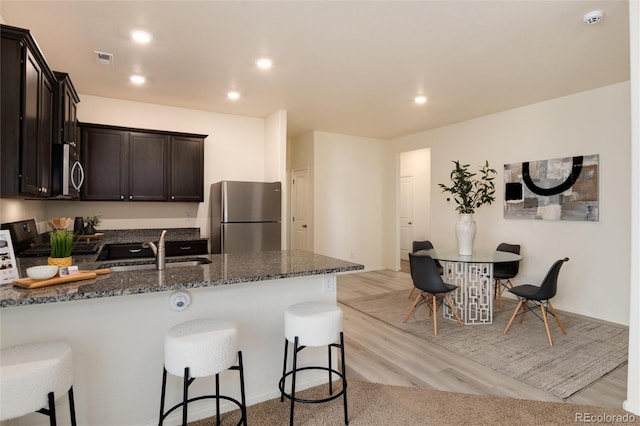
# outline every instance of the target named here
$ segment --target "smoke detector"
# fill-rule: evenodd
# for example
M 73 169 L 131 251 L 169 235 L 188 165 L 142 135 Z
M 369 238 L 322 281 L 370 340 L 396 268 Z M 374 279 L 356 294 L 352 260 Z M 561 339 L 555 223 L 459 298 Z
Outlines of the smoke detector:
M 583 19 L 585 23 L 586 24 L 591 25 L 599 23 L 603 18 L 604 14 L 602 10 L 594 10 L 584 15 Z
M 113 65 L 114 55 L 112 54 L 98 51 L 94 51 L 95 59 L 98 64 L 110 66 Z

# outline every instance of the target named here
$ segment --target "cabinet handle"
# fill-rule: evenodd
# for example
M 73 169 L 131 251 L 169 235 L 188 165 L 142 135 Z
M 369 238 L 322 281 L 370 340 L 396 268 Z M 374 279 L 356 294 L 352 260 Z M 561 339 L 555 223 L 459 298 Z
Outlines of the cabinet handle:
M 81 186 L 83 185 L 84 179 L 85 177 L 83 168 L 81 164 L 77 161 L 76 161 L 72 167 L 70 175 L 71 179 L 71 183 L 73 187 L 76 191 L 80 191 Z M 79 182 L 75 182 L 76 169 L 79 173 Z
M 124 200 L 125 196 L 124 198 L 124 195 L 121 195 L 120 198 L 122 200 Z
M 129 200 L 133 200 L 133 196 L 130 195 L 129 198 Z
M 175 196 L 171 196 L 171 199 L 174 200 L 175 200 Z
M 184 247 L 182 246 L 178 248 L 181 250 L 189 250 L 193 247 L 189 246 Z
M 128 251 L 131 253 L 137 253 L 141 252 L 142 249 L 129 249 Z

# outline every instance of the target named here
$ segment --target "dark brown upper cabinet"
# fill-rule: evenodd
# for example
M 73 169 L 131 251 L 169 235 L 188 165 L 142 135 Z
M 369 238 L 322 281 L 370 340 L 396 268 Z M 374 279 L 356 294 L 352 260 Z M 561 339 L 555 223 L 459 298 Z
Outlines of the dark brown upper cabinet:
M 81 102 L 68 73 L 53 71 L 57 81 L 54 92 L 52 170 L 51 195 L 56 198 L 75 199 L 79 197 L 79 187 L 84 183 L 84 170 L 81 163 L 80 152 L 80 144 L 77 131 L 77 104 Z
M 128 132 L 98 127 L 80 127 L 81 139 L 81 156 L 85 174 L 84 184 L 81 189 L 81 200 L 123 200 L 128 199 L 128 159 L 129 137 Z
M 53 136 L 54 91 L 57 81 L 28 30 L 8 26 L 0 24 L 1 40 L 0 52 L 1 98 L 0 154 L 2 159 L 0 196 L 24 196 L 49 197 L 51 182 L 51 148 Z
M 69 74 L 61 72 L 54 71 L 57 81 L 55 92 L 54 119 L 55 128 L 54 129 L 54 143 L 65 144 L 69 144 L 74 148 L 78 146 L 77 135 L 77 105 L 80 101 L 79 97 L 71 80 Z
M 130 128 L 84 123 L 80 123 L 82 162 L 85 168 L 85 182 L 81 194 L 81 200 L 163 201 L 179 201 L 202 202 L 204 191 L 204 135 L 189 134 Z
M 170 146 L 170 160 L 169 187 L 170 201 L 179 201 L 202 202 L 204 199 L 203 182 L 204 176 L 204 139 L 200 137 L 172 136 Z
M 167 172 L 168 148 L 169 137 L 166 135 L 138 132 L 129 132 L 129 200 L 134 201 L 167 201 Z

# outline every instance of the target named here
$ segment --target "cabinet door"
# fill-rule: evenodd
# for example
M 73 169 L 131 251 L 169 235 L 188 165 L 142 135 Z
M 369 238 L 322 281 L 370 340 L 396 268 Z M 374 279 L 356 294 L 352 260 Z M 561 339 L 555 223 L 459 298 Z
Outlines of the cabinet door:
M 21 149 L 21 185 L 20 192 L 27 194 L 38 195 L 42 192 L 38 175 L 38 162 L 39 158 L 38 153 L 39 112 L 40 84 L 42 77 L 42 71 L 36 59 L 28 49 L 25 49 L 25 65 L 24 98 L 23 133 Z
M 42 195 L 49 196 L 51 184 L 51 165 L 53 134 L 54 87 L 53 83 L 42 74 L 40 89 L 40 99 L 38 123 L 38 144 L 37 148 L 38 156 L 37 166 L 38 174 L 38 181 Z
M 51 178 L 51 159 L 53 100 L 53 82 L 45 76 L 40 65 L 35 57 L 29 49 L 25 49 L 24 113 L 23 118 L 23 134 L 21 148 L 21 192 L 25 194 L 48 196 Z
M 170 201 L 191 201 L 202 202 L 204 193 L 204 139 L 196 138 L 172 136 L 171 141 L 170 189 Z
M 81 191 L 81 199 L 86 200 L 123 200 L 128 199 L 128 159 L 129 137 L 128 132 L 108 129 L 94 128 L 82 128 L 81 132 L 82 136 L 81 149 L 82 162 L 85 170 L 85 181 Z
M 10 39 L 3 36 L 1 40 L 0 51 L 0 134 L 0 179 L 1 191 L 0 196 L 17 196 L 21 191 L 19 179 L 20 167 L 21 127 L 23 123 L 21 109 L 21 84 L 23 52 L 23 44 L 16 40 Z
M 167 178 L 168 136 L 148 133 L 136 132 L 131 132 L 129 138 L 130 142 L 129 159 L 129 200 L 142 201 L 167 201 Z

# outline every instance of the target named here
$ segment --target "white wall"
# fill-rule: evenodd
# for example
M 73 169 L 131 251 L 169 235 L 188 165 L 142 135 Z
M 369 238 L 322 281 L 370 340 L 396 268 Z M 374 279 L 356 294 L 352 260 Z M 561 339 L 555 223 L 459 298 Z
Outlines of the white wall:
M 630 138 L 629 81 L 492 115 L 397 139 L 393 143 L 397 153 L 424 147 L 431 147 L 431 188 L 432 192 L 431 217 L 432 242 L 439 248 L 455 249 L 454 225 L 457 217 L 453 205 L 448 205 L 436 184 L 448 182 L 453 160 L 460 160 L 477 168 L 486 160 L 498 170 L 496 203 L 481 208 L 474 216 L 479 226 L 474 249 L 494 249 L 500 241 L 521 243 L 523 259 L 516 283 L 538 283 L 555 260 L 567 256 L 572 260 L 564 266 L 560 276 L 560 286 L 553 305 L 560 309 L 622 324 L 629 324 L 629 273 L 630 223 Z M 504 197 L 503 164 L 574 156 L 584 154 L 600 154 L 600 222 L 584 222 L 508 220 L 503 218 L 502 201 Z
M 386 257 L 387 249 L 393 238 L 390 231 L 392 227 L 394 209 L 393 192 L 394 178 L 391 172 L 394 160 L 388 153 L 388 141 L 320 132 L 314 132 L 314 252 L 364 264 L 367 269 L 379 269 L 389 265 L 390 259 Z
M 283 110 L 278 110 L 265 119 L 264 152 L 264 177 L 262 180 L 270 182 L 281 182 L 282 223 L 281 230 L 281 247 L 285 250 L 288 246 L 288 241 L 287 237 L 289 233 L 288 208 L 288 197 L 289 189 L 286 166 L 287 162 L 287 134 L 286 130 L 287 122 L 287 113 Z
M 640 416 L 640 3 L 632 0 L 629 5 L 631 88 L 631 156 L 632 171 L 631 212 L 632 217 L 631 232 L 631 249 L 630 253 L 631 269 L 629 301 L 630 311 L 627 398 L 623 404 L 623 408 Z

